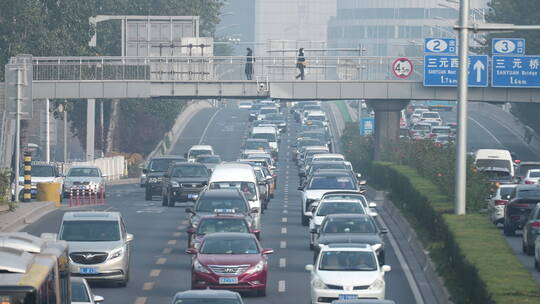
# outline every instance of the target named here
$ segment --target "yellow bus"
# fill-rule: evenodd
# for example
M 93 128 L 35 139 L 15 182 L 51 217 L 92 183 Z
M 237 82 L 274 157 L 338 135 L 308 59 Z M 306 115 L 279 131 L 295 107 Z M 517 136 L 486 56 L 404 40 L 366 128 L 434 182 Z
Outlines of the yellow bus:
M 17 233 L 0 233 L 0 304 L 71 304 L 71 289 L 67 243 L 50 239 L 36 237 L 26 233 L 15 232 Z

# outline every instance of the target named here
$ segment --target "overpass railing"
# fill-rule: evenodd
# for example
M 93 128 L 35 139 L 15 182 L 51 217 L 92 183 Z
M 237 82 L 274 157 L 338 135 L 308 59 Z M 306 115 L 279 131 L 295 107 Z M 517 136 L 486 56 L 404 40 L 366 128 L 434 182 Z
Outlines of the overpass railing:
M 33 57 L 33 73 L 34 81 L 137 81 L 225 81 L 230 80 L 235 81 L 246 80 L 245 70 L 246 58 L 242 57 L 93 57 Z M 306 56 L 305 80 L 395 80 L 392 71 L 392 64 L 396 57 L 342 56 L 338 57 Z M 299 71 L 296 66 L 296 57 L 279 57 L 254 57 L 253 70 L 253 80 L 266 81 L 283 81 L 294 80 Z M 422 81 L 423 58 L 411 58 L 414 66 L 414 73 L 407 79 L 411 81 Z

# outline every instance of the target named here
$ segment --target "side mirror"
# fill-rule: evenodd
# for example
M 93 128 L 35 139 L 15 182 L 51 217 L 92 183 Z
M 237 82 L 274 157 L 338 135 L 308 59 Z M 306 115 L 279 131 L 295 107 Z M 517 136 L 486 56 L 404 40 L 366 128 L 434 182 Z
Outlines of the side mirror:
M 381 268 L 381 269 L 383 272 L 387 272 L 391 271 L 391 266 L 387 265 L 383 265 Z
M 187 254 L 194 255 L 192 254 L 197 254 L 197 249 L 193 248 L 189 248 L 187 249 L 186 249 L 185 253 Z
M 368 205 L 370 208 L 376 208 L 377 206 L 378 205 L 374 202 L 369 202 Z
M 303 186 L 299 186 L 297 189 L 300 191 L 303 191 L 304 187 Z
M 250 212 L 253 213 L 259 213 L 260 209 L 258 207 L 254 207 L 250 209 Z
M 274 250 L 269 248 L 264 249 L 262 250 L 262 254 L 273 254 L 274 252 Z
M 378 213 L 374 212 L 369 212 L 369 215 L 373 217 L 377 217 L 378 215 Z
M 187 213 L 194 214 L 193 208 L 189 207 L 185 209 L 186 214 Z
M 188 153 L 184 153 L 184 158 L 188 159 L 186 158 L 188 158 Z
M 101 177 L 103 178 L 105 178 L 109 175 L 105 174 L 102 174 Z
M 367 191 L 368 190 L 362 189 L 358 192 L 361 194 L 365 194 Z
M 305 266 L 305 270 L 308 271 L 313 271 L 314 269 L 314 265 L 310 264 L 309 264 Z
M 367 183 L 367 181 L 365 180 L 362 180 L 358 181 L 358 184 L 361 185 L 366 185 Z
M 142 172 L 145 174 L 149 173 L 148 172 L 148 169 L 144 168 L 143 170 L 142 168 Z
M 381 228 L 380 231 L 381 234 L 387 234 L 388 233 L 388 229 L 384 228 Z
M 129 242 L 133 241 L 134 240 L 134 236 L 135 235 L 131 234 L 128 233 L 126 237 L 126 241 Z
M 356 175 L 357 178 L 361 178 L 362 176 L 362 174 L 358 173 Z
M 93 302 L 99 303 L 104 302 L 104 297 L 98 295 L 94 295 L 93 300 L 95 301 Z
M 189 234 L 193 234 L 197 231 L 192 227 L 190 228 L 189 228 L 185 231 Z

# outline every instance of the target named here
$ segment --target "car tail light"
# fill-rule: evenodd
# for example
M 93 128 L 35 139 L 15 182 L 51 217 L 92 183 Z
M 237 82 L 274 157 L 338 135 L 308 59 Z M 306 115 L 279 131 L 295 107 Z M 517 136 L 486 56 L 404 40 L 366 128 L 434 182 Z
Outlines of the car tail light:
M 516 207 L 521 207 L 519 208 L 529 207 L 529 206 L 528 204 L 524 204 L 516 203 L 511 206 Z
M 529 180 L 525 180 L 525 184 L 534 184 L 534 182 Z
M 503 205 L 507 205 L 508 201 L 506 200 L 495 200 L 495 205 L 499 206 Z
M 539 227 L 540 229 L 540 221 L 536 221 L 534 222 L 533 222 L 531 226 L 534 227 Z

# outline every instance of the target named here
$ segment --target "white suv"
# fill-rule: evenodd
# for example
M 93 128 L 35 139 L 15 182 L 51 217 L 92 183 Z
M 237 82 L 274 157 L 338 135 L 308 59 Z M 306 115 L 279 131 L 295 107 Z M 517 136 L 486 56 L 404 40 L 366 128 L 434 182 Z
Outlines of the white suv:
M 369 244 L 332 244 L 321 246 L 321 250 L 315 265 L 306 265 L 306 270 L 311 272 L 311 304 L 326 303 L 330 303 L 335 300 L 351 300 L 361 298 L 377 299 L 381 300 L 385 298 L 385 272 L 391 271 L 391 267 L 387 265 L 379 266 L 377 255 Z

